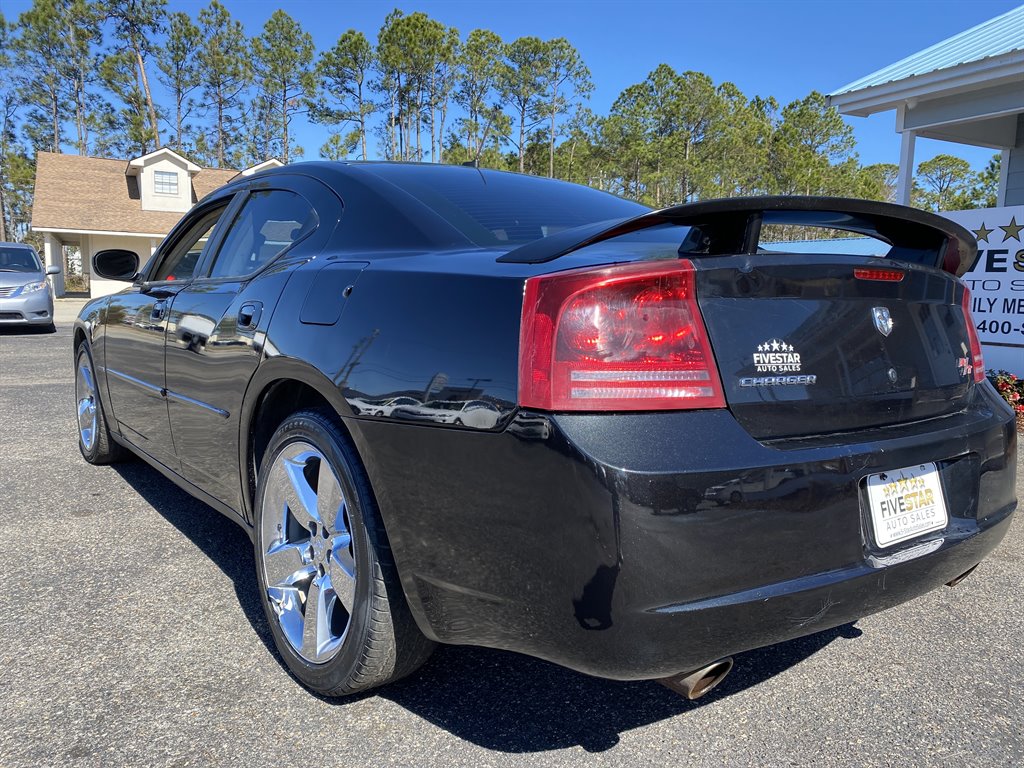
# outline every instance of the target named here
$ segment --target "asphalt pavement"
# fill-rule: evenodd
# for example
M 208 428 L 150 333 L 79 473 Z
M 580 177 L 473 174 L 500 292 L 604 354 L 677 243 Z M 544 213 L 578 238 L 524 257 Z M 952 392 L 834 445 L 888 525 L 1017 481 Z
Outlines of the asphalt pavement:
M 543 766 L 601 765 L 770 766 L 1021 766 L 1024 762 L 1024 522 L 1019 514 L 1003 544 L 963 583 L 843 628 L 738 656 L 734 672 L 715 692 L 692 704 L 655 683 L 620 683 L 594 679 L 512 653 L 443 646 L 416 676 L 373 694 L 341 701 L 320 700 L 293 681 L 275 652 L 256 595 L 251 545 L 242 530 L 138 461 L 114 467 L 90 467 L 78 454 L 73 411 L 71 320 L 81 302 L 61 301 L 56 334 L 0 333 L 0 766 L 88 765 Z M 1024 468 L 1018 462 L 1018 494 L 1024 497 Z

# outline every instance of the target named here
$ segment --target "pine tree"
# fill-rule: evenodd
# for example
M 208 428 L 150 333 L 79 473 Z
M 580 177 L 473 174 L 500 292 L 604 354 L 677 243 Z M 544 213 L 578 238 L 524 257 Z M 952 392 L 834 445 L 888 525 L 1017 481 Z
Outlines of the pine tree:
M 263 151 L 271 153 L 261 159 L 266 160 L 277 154 L 286 164 L 296 151 L 290 139 L 290 124 L 295 115 L 304 110 L 316 92 L 316 76 L 313 68 L 314 46 L 312 36 L 284 11 L 277 9 L 265 24 L 262 34 L 252 41 L 253 66 L 262 99 L 273 134 L 272 145 Z
M 164 31 L 166 19 L 166 0 L 105 0 L 103 10 L 106 17 L 114 26 L 114 39 L 121 42 L 115 48 L 115 52 L 130 51 L 133 66 L 137 69 L 137 87 L 142 95 L 148 119 L 148 129 L 147 144 L 151 141 L 154 148 L 161 147 L 158 117 L 159 111 L 154 101 L 145 64 L 147 59 L 153 52 L 152 40 Z
M 214 120 L 209 136 L 201 143 L 197 141 L 197 149 L 206 148 L 209 153 L 203 160 L 219 167 L 226 167 L 242 129 L 242 94 L 251 81 L 251 71 L 248 60 L 249 52 L 247 42 L 240 22 L 232 18 L 226 8 L 217 0 L 212 0 L 210 6 L 199 11 L 198 18 L 202 41 L 199 51 L 200 75 L 204 98 L 208 111 L 212 111 Z
M 179 153 L 188 147 L 191 127 L 186 121 L 196 106 L 192 95 L 203 82 L 199 64 L 199 53 L 201 46 L 201 32 L 186 13 L 176 12 L 169 15 L 167 42 L 158 50 L 157 63 L 161 73 L 161 82 L 171 94 L 174 101 L 174 127 L 173 144 Z
M 370 72 L 375 60 L 372 47 L 362 32 L 350 29 L 341 36 L 334 47 L 323 53 L 317 65 L 320 89 L 310 111 L 313 120 L 329 126 L 348 125 L 353 126 L 356 140 L 361 150 L 362 160 L 368 159 L 367 144 L 367 118 L 375 111 L 375 106 L 367 97 Z M 343 140 L 334 135 L 321 151 L 321 156 L 329 156 L 333 159 L 340 159 L 347 156 L 353 143 L 351 133 Z M 324 155 L 326 149 L 331 155 Z

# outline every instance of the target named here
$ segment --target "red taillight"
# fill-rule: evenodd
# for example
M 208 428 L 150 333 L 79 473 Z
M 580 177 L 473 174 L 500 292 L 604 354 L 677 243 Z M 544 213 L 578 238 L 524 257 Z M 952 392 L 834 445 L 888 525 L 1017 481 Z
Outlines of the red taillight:
M 898 270 L 894 270 L 870 268 L 854 268 L 854 274 L 855 278 L 864 280 L 879 281 L 899 282 L 904 279 L 905 273 Z
M 693 264 L 684 260 L 633 263 L 603 268 L 589 268 L 529 278 L 526 282 L 521 329 L 519 369 L 519 401 L 522 406 L 563 411 L 629 411 L 725 407 L 724 396 L 711 348 L 696 300 Z
M 973 376 L 976 383 L 984 382 L 985 374 L 983 357 L 980 343 L 970 309 L 970 292 L 965 284 L 962 302 L 962 308 L 967 329 L 973 368 Z

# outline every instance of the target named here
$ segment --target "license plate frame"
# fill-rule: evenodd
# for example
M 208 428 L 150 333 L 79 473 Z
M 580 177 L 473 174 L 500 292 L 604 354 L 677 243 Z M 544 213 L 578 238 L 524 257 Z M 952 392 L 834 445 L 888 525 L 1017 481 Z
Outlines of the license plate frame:
M 912 466 L 869 475 L 866 480 L 867 497 L 872 531 L 876 545 L 882 550 L 947 527 L 949 520 L 939 469 L 935 462 L 927 462 Z

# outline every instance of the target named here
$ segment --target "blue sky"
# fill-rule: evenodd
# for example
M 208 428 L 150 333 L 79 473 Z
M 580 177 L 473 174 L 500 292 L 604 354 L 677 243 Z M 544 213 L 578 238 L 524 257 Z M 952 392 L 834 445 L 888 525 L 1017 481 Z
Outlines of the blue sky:
M 591 70 L 595 87 L 589 106 L 602 115 L 626 86 L 640 81 L 662 61 L 681 71 L 691 69 L 705 72 L 717 82 L 732 81 L 748 96 L 774 96 L 782 105 L 816 90 L 826 93 L 1018 5 L 1014 0 L 876 0 L 868 2 L 829 0 L 678 2 L 643 0 L 624 2 L 609 0 L 435 0 L 428 2 L 347 0 L 221 0 L 243 22 L 247 35 L 256 35 L 273 10 L 282 6 L 312 34 L 318 49 L 329 48 L 346 28 L 360 29 L 373 41 L 385 17 L 395 6 L 406 12 L 422 11 L 466 34 L 475 27 L 488 27 L 508 41 L 524 34 L 547 38 L 563 36 L 575 45 Z M 847 118 L 855 131 L 862 163 L 898 162 L 899 141 L 893 112 L 866 118 Z M 980 169 L 992 154 L 991 150 L 919 139 L 916 156 L 918 162 L 945 151 L 960 155 Z M 309 159 L 315 157 L 328 132 L 300 118 L 296 133 Z M 170 0 L 168 7 L 195 15 L 209 0 Z M 0 9 L 10 18 L 30 6 L 29 0 L 0 0 Z

